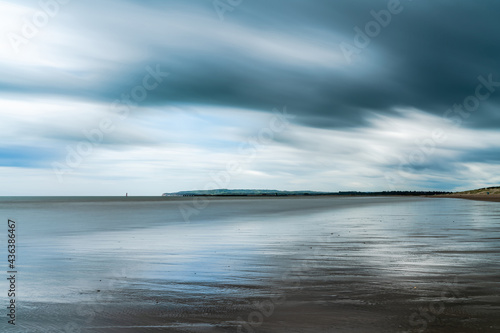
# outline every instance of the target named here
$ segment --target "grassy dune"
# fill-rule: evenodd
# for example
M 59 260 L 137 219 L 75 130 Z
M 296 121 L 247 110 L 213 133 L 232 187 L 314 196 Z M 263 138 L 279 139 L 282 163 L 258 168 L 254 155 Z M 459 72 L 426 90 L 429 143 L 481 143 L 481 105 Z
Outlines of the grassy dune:
M 484 188 L 466 191 L 454 193 L 455 194 L 474 195 L 493 195 L 497 194 L 500 195 L 500 187 L 486 187 L 488 188 Z
M 452 194 L 439 195 L 435 197 L 456 198 L 474 200 L 489 201 L 500 202 L 500 186 L 490 187 L 472 190 L 452 193 Z

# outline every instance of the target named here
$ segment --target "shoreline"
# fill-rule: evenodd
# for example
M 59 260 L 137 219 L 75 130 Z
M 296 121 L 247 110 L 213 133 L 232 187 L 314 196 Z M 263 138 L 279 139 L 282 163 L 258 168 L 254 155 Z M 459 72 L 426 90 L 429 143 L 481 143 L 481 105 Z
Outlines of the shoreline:
M 427 196 L 425 197 L 434 198 L 452 198 L 461 199 L 472 200 L 481 201 L 496 202 L 500 202 L 500 195 L 496 194 L 485 195 L 469 194 L 453 194 L 451 195 L 439 195 Z

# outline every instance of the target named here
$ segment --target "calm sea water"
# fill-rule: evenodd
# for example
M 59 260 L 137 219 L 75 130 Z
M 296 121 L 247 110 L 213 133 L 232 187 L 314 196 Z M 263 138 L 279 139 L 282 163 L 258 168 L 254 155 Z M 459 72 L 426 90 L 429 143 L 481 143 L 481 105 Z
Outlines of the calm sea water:
M 462 275 L 467 276 L 497 276 L 500 268 L 500 205 L 495 203 L 448 199 L 389 197 L 366 198 L 362 197 L 240 198 L 214 198 L 186 223 L 179 207 L 193 206 L 193 198 L 122 198 L 100 197 L 87 198 L 1 197 L 0 202 L 4 259 L 3 270 L 7 272 L 7 218 L 17 221 L 17 330 L 29 332 L 56 331 L 65 327 L 68 332 L 80 325 L 97 326 L 97 318 L 108 306 L 134 304 L 138 307 L 154 306 L 159 303 L 173 311 L 195 308 L 209 308 L 223 301 L 229 310 L 249 298 L 264 296 L 280 287 L 280 279 L 286 271 L 305 262 L 309 265 L 307 271 L 301 271 L 311 280 L 324 280 L 335 274 L 335 280 L 390 278 L 395 283 L 417 280 L 422 276 Z M 4 306 L 8 303 L 6 281 L 2 279 L 0 301 Z M 2 331 L 8 326 L 3 314 L 0 324 Z

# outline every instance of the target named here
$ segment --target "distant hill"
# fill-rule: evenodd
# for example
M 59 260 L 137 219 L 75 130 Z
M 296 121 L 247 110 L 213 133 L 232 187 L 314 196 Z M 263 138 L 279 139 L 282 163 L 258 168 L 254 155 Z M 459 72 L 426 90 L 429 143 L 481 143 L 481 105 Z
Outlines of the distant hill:
M 476 195 L 500 194 L 500 186 L 495 186 L 497 187 L 490 187 L 472 190 L 464 191 L 460 192 L 456 192 L 455 194 L 459 194 Z
M 275 190 L 253 189 L 215 189 L 213 190 L 203 190 L 183 191 L 171 193 L 164 193 L 163 196 L 249 196 L 264 195 L 271 196 L 304 195 L 321 195 L 330 194 L 327 192 L 303 191 L 285 191 Z
M 456 198 L 461 199 L 478 200 L 485 201 L 500 202 L 500 186 L 496 186 L 492 187 L 487 187 L 478 189 L 459 192 L 455 192 L 450 194 L 442 195 L 438 195 L 438 197 L 447 198 Z
M 286 191 L 262 189 L 215 189 L 213 190 L 204 190 L 182 191 L 170 193 L 163 193 L 162 196 L 287 196 L 310 195 L 314 196 L 327 195 L 354 196 L 380 196 L 393 195 L 412 196 L 446 194 L 451 192 L 433 191 L 393 191 L 371 192 L 346 191 L 334 192 L 327 192 L 311 191 L 307 190 L 303 191 Z

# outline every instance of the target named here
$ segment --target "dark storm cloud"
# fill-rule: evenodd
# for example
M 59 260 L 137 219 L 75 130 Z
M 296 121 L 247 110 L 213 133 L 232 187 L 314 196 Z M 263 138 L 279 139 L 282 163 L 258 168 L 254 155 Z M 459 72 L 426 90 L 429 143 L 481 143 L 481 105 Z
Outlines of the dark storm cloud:
M 145 73 L 144 66 L 158 64 L 171 74 L 167 82 L 151 93 L 145 104 L 195 104 L 215 106 L 230 106 L 268 111 L 277 105 L 286 104 L 298 116 L 297 121 L 315 127 L 346 127 L 366 125 L 368 112 L 387 114 L 398 108 L 413 107 L 439 116 L 454 105 L 462 103 L 467 96 L 474 95 L 479 76 L 500 82 L 500 24 L 497 18 L 500 3 L 495 1 L 474 2 L 470 1 L 451 2 L 401 1 L 401 13 L 392 16 L 390 23 L 348 64 L 339 46 L 341 42 L 354 44 L 355 26 L 364 30 L 367 23 L 374 20 L 370 12 L 388 9 L 388 1 L 275 1 L 245 2 L 224 14 L 224 21 L 220 21 L 211 1 L 148 1 L 75 3 L 67 10 L 69 33 L 88 37 L 88 44 L 82 48 L 93 48 L 92 58 L 88 55 L 86 61 L 106 64 L 90 77 L 61 69 L 39 68 L 18 75 L 16 80 L 4 77 L 0 83 L 5 90 L 24 93 L 74 95 L 82 98 L 111 102 L 139 82 Z M 476 114 L 472 122 L 463 121 L 464 126 L 487 127 L 500 125 L 499 117 L 490 111 Z M 487 100 L 491 109 L 500 105 L 500 91 L 493 91 Z M 68 58 L 84 58 L 86 52 L 68 51 Z M 127 53 L 142 52 L 142 56 L 127 58 Z M 122 42 L 126 48 L 114 47 Z
M 464 152 L 461 157 L 461 161 L 466 162 L 478 162 L 492 164 L 500 164 L 500 149 L 497 147 L 494 148 L 484 149 L 473 151 Z

